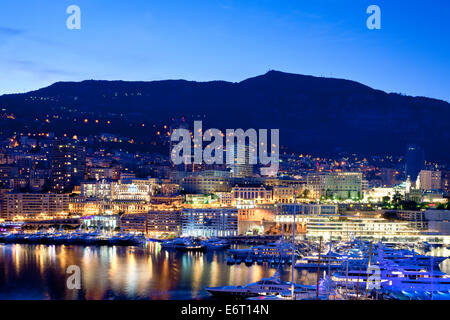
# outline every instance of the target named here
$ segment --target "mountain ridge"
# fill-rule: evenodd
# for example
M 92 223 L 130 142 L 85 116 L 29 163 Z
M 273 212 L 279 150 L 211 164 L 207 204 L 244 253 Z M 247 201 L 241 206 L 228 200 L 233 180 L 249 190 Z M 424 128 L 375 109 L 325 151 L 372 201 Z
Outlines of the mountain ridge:
M 164 122 L 174 118 L 184 117 L 190 121 L 201 118 L 207 126 L 222 128 L 278 128 L 281 133 L 280 142 L 290 150 L 301 152 L 335 153 L 340 150 L 358 153 L 378 153 L 403 154 L 408 143 L 417 143 L 422 145 L 431 159 L 450 159 L 448 152 L 442 150 L 444 145 L 450 145 L 450 135 L 447 129 L 447 122 L 450 115 L 450 104 L 442 100 L 419 96 L 415 97 L 378 90 L 352 80 L 309 76 L 271 70 L 265 74 L 243 80 L 239 82 L 215 81 L 201 82 L 178 79 L 153 81 L 87 80 L 79 82 L 57 82 L 47 87 L 26 93 L 0 96 L 0 107 L 24 119 L 61 110 L 75 109 L 83 113 L 93 113 L 99 116 L 110 114 L 140 115 L 142 121 Z M 117 132 L 123 134 L 124 130 L 116 128 Z

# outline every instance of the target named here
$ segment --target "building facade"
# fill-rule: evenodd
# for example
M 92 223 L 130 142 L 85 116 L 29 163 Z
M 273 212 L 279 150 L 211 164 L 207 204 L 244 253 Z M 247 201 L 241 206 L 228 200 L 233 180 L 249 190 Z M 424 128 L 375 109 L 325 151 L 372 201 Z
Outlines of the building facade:
M 442 186 L 441 181 L 441 176 L 442 172 L 439 171 L 421 170 L 417 179 L 416 185 L 418 189 L 425 191 L 432 190 L 436 190 L 441 189 Z
M 67 143 L 61 143 L 55 142 L 52 147 L 51 152 L 51 185 L 54 192 L 59 193 L 71 193 L 75 185 L 79 185 L 85 176 L 86 158 L 86 152 L 84 147 Z
M 358 172 L 340 172 L 338 173 L 314 174 L 309 174 L 307 177 L 307 188 L 312 194 L 312 198 L 322 198 L 342 200 L 348 200 L 346 199 L 356 200 L 361 199 L 363 195 L 362 188 L 362 173 Z
M 181 220 L 182 234 L 186 236 L 207 237 L 212 237 L 235 236 L 238 234 L 238 210 L 234 208 L 207 208 L 203 209 L 182 209 Z
M 233 206 L 244 207 L 253 207 L 257 204 L 265 204 L 273 202 L 272 197 L 272 190 L 267 189 L 262 186 L 258 187 L 234 187 L 232 190 L 233 199 L 232 202 Z
M 45 193 L 46 194 L 30 193 L 5 193 L 1 195 L 2 202 L 1 209 L 1 215 L 3 219 L 10 220 L 21 217 L 25 219 L 56 217 L 66 215 L 69 213 L 69 195 L 65 194 Z

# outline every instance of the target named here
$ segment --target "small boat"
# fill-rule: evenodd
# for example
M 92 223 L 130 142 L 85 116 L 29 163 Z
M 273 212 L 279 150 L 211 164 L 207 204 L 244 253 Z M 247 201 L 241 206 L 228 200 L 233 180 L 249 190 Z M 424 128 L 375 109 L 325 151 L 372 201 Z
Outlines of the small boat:
M 257 259 L 257 264 L 259 265 L 263 265 L 263 259 Z
M 230 243 L 228 241 L 215 238 L 210 238 L 212 239 L 205 240 L 200 243 L 205 246 L 207 250 L 222 250 L 227 249 L 230 247 Z
M 241 258 L 237 258 L 236 260 L 236 264 L 238 264 L 238 265 L 242 263 L 242 262 Z
M 249 266 L 253 265 L 254 262 L 252 258 L 248 257 L 245 259 L 245 263 L 248 267 Z
M 176 238 L 176 239 L 164 241 L 161 245 L 162 249 L 166 249 L 165 250 L 169 249 L 174 249 L 180 251 L 204 251 L 206 248 L 203 244 L 193 239 L 187 238 Z
M 237 262 L 236 261 L 231 255 L 230 257 L 228 257 L 226 262 L 228 266 L 229 265 L 233 265 Z

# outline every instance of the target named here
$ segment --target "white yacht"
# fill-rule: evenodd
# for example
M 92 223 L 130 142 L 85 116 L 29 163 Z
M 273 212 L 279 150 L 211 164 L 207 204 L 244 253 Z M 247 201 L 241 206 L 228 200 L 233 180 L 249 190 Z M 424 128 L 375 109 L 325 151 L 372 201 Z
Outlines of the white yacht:
M 269 278 L 264 278 L 257 282 L 245 285 L 246 286 L 234 286 L 212 287 L 206 289 L 209 293 L 217 297 L 233 298 L 238 299 L 244 299 L 252 297 L 267 296 L 279 295 L 292 289 L 292 283 L 290 282 L 281 281 L 278 272 L 275 275 Z M 315 286 L 307 286 L 298 284 L 294 284 L 294 290 L 298 293 L 308 291 L 315 293 Z
M 428 271 L 422 267 L 418 266 L 410 266 L 406 267 L 396 266 L 391 267 L 380 268 L 379 279 L 380 288 L 396 290 L 404 290 L 409 291 L 413 290 L 420 291 L 450 291 L 450 276 L 438 271 Z M 354 269 L 347 272 L 335 272 L 331 277 L 337 286 L 351 288 L 359 287 L 360 289 L 366 287 L 367 281 L 372 274 L 368 274 L 367 269 L 359 270 L 354 270 Z
M 270 261 L 278 259 L 278 261 L 290 261 L 292 256 L 293 247 L 292 244 L 280 241 L 278 242 L 270 243 L 266 245 L 262 245 L 256 246 L 246 249 L 232 249 L 228 251 L 231 256 L 245 260 L 248 256 L 255 261 L 261 260 L 266 261 Z
M 188 238 L 178 238 L 174 239 L 165 241 L 161 244 L 162 249 L 173 249 L 181 251 L 202 251 L 206 249 L 205 245 L 204 245 L 200 242 L 194 239 Z

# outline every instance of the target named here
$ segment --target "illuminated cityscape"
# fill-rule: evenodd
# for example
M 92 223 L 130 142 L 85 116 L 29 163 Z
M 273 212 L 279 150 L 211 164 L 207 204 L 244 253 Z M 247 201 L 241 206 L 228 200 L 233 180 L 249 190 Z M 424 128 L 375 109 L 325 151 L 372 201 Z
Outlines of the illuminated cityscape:
M 450 300 L 450 218 L 449 51 L 448 24 L 444 24 L 450 4 L 425 5 L 415 0 L 404 6 L 396 2 L 363 4 L 352 1 L 201 1 L 189 4 L 180 0 L 157 2 L 135 0 L 133 5 L 118 0 L 105 6 L 100 0 L 58 5 L 46 0 L 39 4 L 23 0 L 20 5 L 8 3 L 0 11 L 0 242 L 0 300 L 175 300 L 183 303 L 165 309 L 180 316 L 247 315 L 268 315 L 272 300 L 288 300 L 303 313 L 294 301 L 367 300 Z M 225 301 L 232 304 L 215 309 L 211 305 Z M 213 303 L 204 309 L 196 308 L 202 303 Z M 405 6 L 418 17 L 406 15 Z

